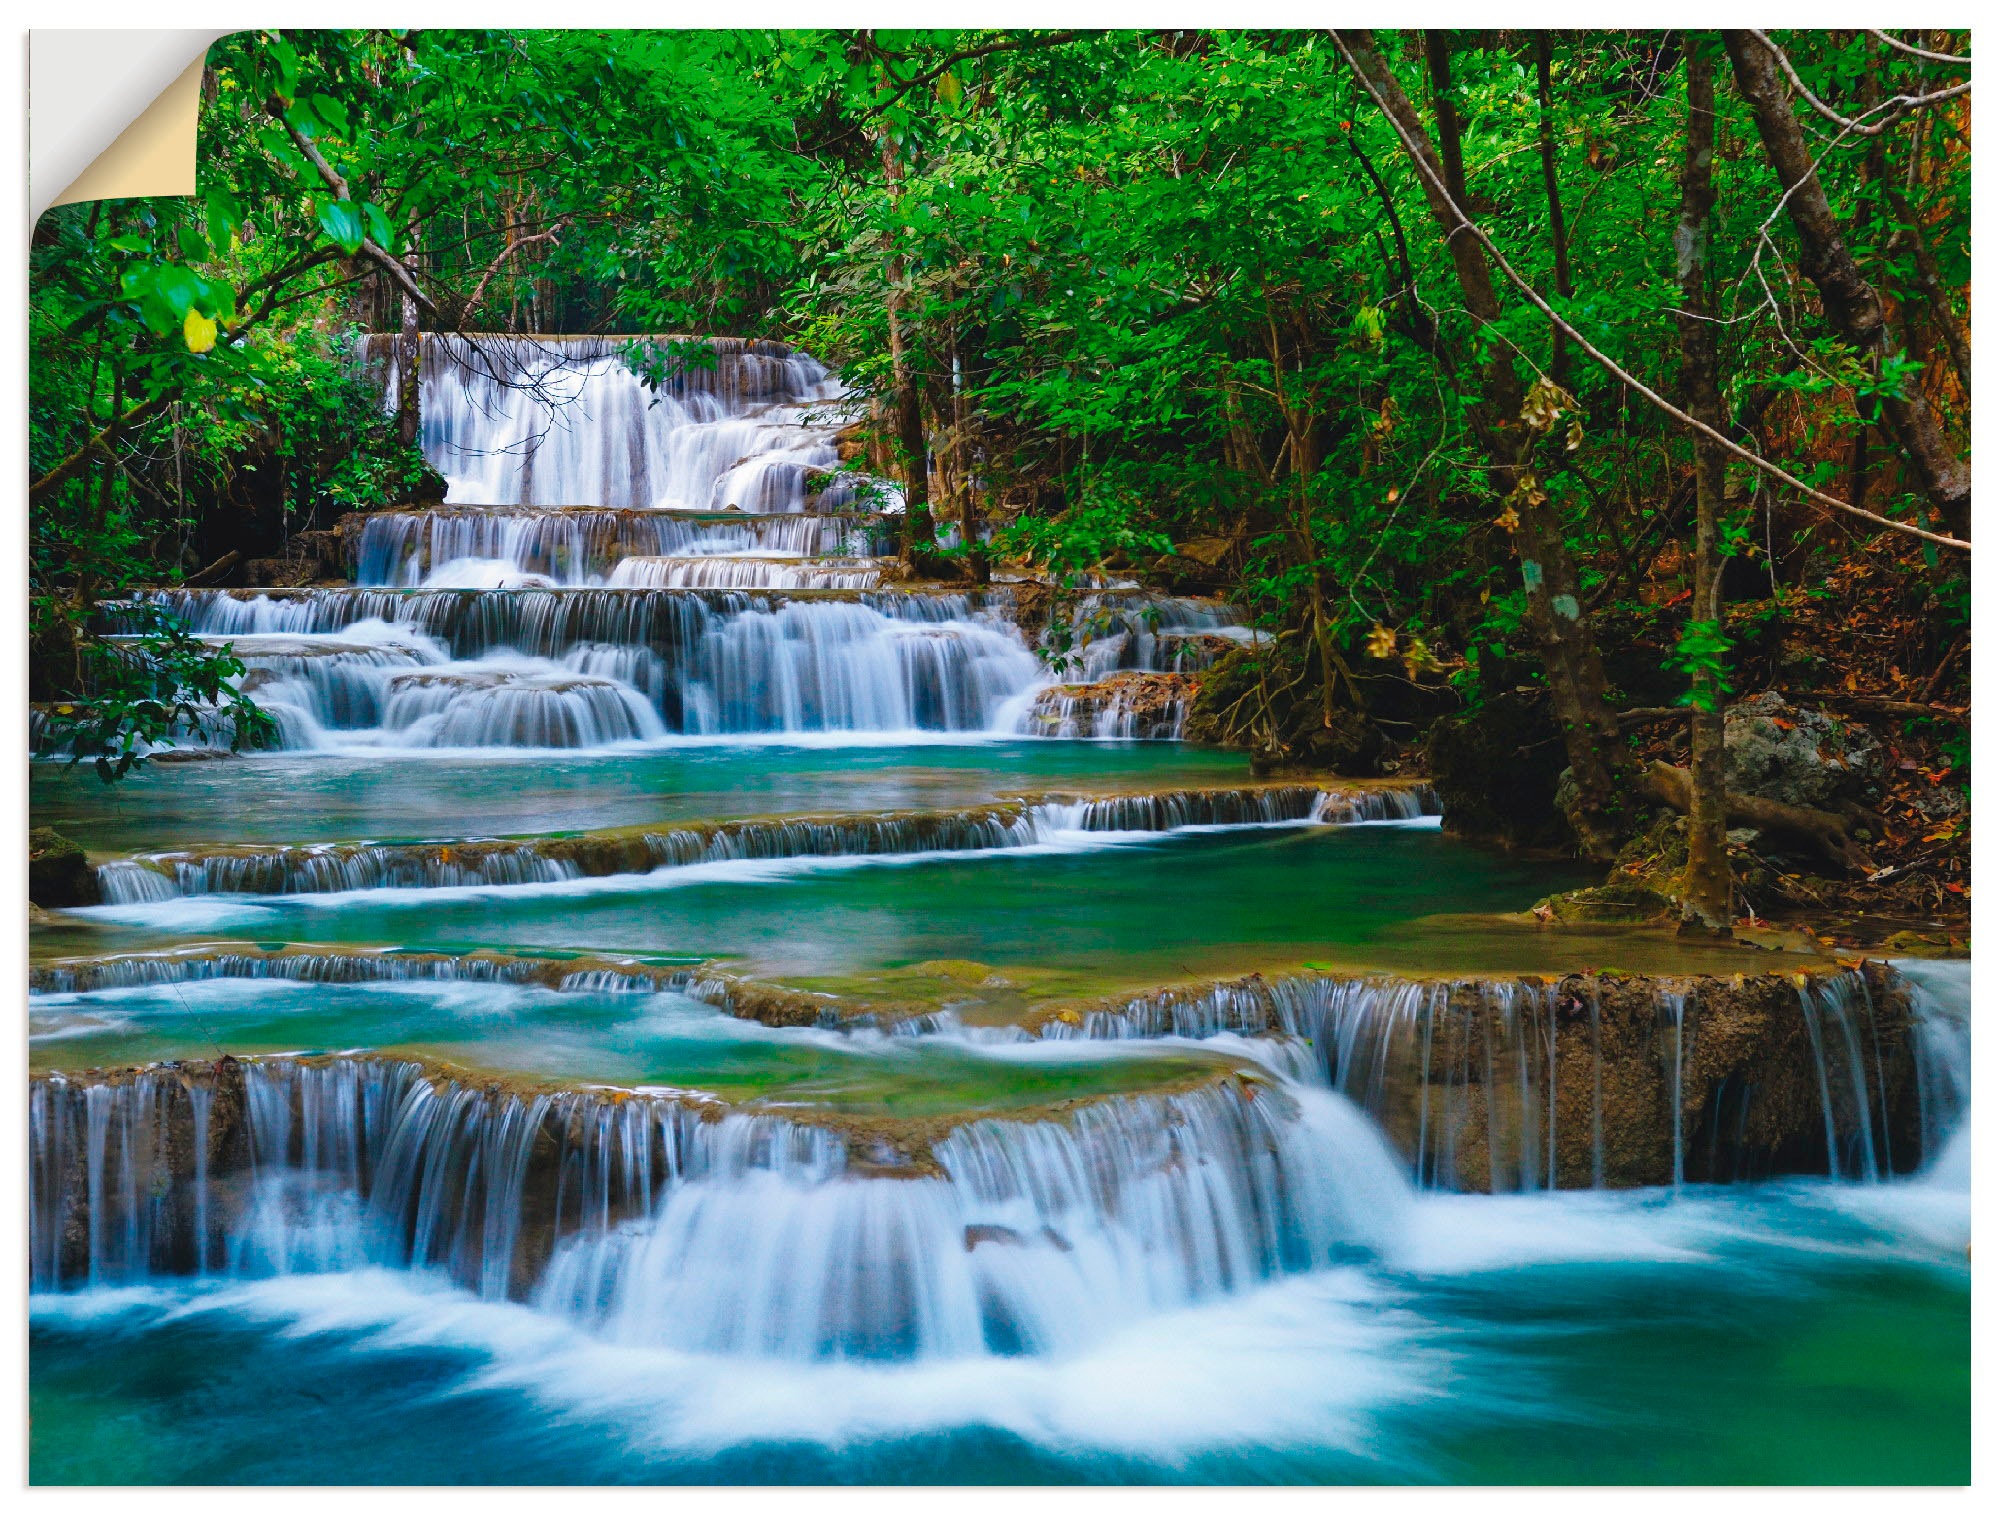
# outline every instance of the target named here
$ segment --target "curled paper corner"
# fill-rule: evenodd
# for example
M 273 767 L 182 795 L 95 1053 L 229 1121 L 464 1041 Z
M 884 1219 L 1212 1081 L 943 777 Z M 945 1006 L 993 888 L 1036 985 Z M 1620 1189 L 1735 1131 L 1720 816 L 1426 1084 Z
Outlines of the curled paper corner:
M 194 194 L 200 87 L 208 46 L 227 32 L 202 30 L 33 30 L 30 35 L 30 181 L 32 210 L 36 218 L 53 206 L 93 200 Z

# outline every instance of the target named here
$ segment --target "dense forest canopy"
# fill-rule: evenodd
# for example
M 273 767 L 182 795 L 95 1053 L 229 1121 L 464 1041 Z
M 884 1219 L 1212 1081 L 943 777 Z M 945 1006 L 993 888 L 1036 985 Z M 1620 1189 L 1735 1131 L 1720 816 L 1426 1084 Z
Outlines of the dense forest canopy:
M 116 770 L 185 703 L 215 698 L 230 660 L 158 624 L 149 659 L 94 635 L 89 608 L 110 591 L 204 573 L 360 510 L 435 489 L 413 444 L 414 398 L 390 407 L 354 359 L 363 331 L 675 333 L 772 337 L 808 348 L 872 400 L 866 466 L 905 484 L 904 559 L 914 575 L 985 577 L 995 557 L 1066 575 L 1108 566 L 1237 597 L 1275 636 L 1212 674 L 1198 710 L 1205 734 L 1290 762 L 1332 764 L 1497 700 L 1543 700 L 1540 765 L 1571 770 L 1570 820 L 1583 851 L 1609 858 L 1656 777 L 1636 749 L 1648 711 L 1692 706 L 1693 849 L 1724 826 L 1713 769 L 1723 698 L 1771 682 L 1782 628 L 1866 623 L 1810 676 L 1852 698 L 1901 705 L 1965 778 L 1964 728 L 1931 707 L 1963 695 L 1969 578 L 1969 45 L 1963 32 L 1047 32 L 242 32 L 210 52 L 197 197 L 71 205 L 43 217 L 33 245 L 32 553 L 35 692 L 83 721 Z M 965 523 L 967 546 L 937 551 L 936 520 Z M 690 361 L 669 345 L 634 362 Z

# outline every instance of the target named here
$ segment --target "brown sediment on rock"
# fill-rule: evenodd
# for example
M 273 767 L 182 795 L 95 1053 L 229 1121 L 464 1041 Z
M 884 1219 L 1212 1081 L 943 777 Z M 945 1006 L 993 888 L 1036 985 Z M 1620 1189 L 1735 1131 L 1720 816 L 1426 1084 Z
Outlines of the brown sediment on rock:
M 1027 716 L 1030 734 L 1065 738 L 1086 737 L 1158 740 L 1179 739 L 1185 727 L 1188 711 L 1198 689 L 1198 680 L 1192 673 L 1125 671 L 1095 682 L 1057 685 L 1039 692 Z
M 1306 1038 L 1334 1086 L 1362 1105 L 1425 1182 L 1467 1190 L 1726 1182 L 1786 1173 L 1907 1172 L 1922 1160 L 1915 1027 L 1907 989 L 1886 963 L 1864 962 L 1851 966 L 1727 975 L 1643 976 L 1606 971 L 1496 979 L 1261 975 L 1086 1006 L 1044 1006 L 1027 1017 L 1024 1028 L 1039 1036 L 1290 1034 Z

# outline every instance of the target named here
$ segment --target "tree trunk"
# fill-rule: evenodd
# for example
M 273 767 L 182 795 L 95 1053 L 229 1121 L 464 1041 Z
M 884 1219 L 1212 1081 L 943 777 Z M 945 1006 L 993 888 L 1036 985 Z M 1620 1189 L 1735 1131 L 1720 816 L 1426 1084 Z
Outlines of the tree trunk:
M 1708 223 L 1716 199 L 1712 175 L 1715 129 L 1713 74 L 1704 39 L 1684 34 L 1688 118 L 1685 132 L 1681 216 L 1674 240 L 1680 293 L 1679 329 L 1685 402 L 1695 418 L 1719 430 L 1723 424 L 1714 305 L 1708 283 Z M 1705 669 L 1693 674 L 1691 725 L 1691 794 L 1687 822 L 1688 859 L 1683 881 L 1681 933 L 1728 936 L 1733 916 L 1733 881 L 1727 857 L 1724 728 L 1719 678 Z M 1689 622 L 1721 624 L 1717 518 L 1726 485 L 1725 453 L 1698 433 L 1694 438 L 1697 511 L 1694 586 Z
M 420 338 L 417 304 L 406 292 L 401 297 L 401 320 L 397 348 L 397 421 L 398 439 L 405 446 L 416 446 L 420 435 Z
M 991 561 L 979 538 L 980 515 L 973 482 L 973 451 L 971 433 L 971 410 L 965 395 L 968 377 L 959 337 L 958 325 L 954 320 L 950 339 L 953 477 L 959 493 L 959 520 L 961 536 L 973 582 L 983 585 L 991 582 Z
M 1800 240 L 1799 266 L 1819 291 L 1825 318 L 1836 333 L 1855 348 L 1871 370 L 1878 370 L 1884 355 L 1886 324 L 1882 302 L 1854 259 L 1831 208 L 1769 47 L 1748 31 L 1723 31 L 1739 91 L 1750 105 L 1772 166 L 1787 195 L 1786 208 Z M 1970 536 L 1970 470 L 1947 439 L 1938 415 L 1920 392 L 1898 397 L 1884 394 L 1879 399 L 1881 418 L 1910 463 L 1917 485 L 1955 536 Z
M 935 547 L 935 528 L 929 505 L 929 468 L 919 391 L 910 355 L 902 285 L 906 275 L 906 263 L 900 251 L 893 251 L 887 261 L 885 308 L 887 316 L 896 425 L 897 451 L 904 484 L 905 506 L 901 558 L 906 569 L 913 568 L 920 556 L 930 553 Z M 877 138 L 892 204 L 900 199 L 902 169 L 886 129 Z
M 1633 762 L 1606 699 L 1606 681 L 1591 627 L 1582 610 L 1576 571 L 1558 517 L 1546 499 L 1523 495 L 1513 506 L 1519 520 L 1512 534 L 1526 592 L 1529 624 L 1538 642 L 1577 794 L 1577 811 L 1571 818 L 1585 856 L 1608 861 L 1629 829 Z M 1469 232 L 1462 198 L 1447 191 L 1447 174 L 1414 107 L 1365 30 L 1338 32 L 1364 84 L 1397 123 L 1434 218 L 1447 243 L 1467 311 L 1481 328 L 1495 323 L 1501 314 L 1485 252 Z M 1474 412 L 1474 423 L 1491 460 L 1497 492 L 1512 497 L 1526 461 L 1526 443 L 1510 442 L 1504 427 L 1518 427 L 1525 396 L 1507 343 L 1493 341 L 1483 374 L 1484 404 Z M 1448 157 L 1457 158 L 1456 113 L 1440 110 L 1440 130 L 1449 134 Z M 1433 78 L 1437 78 L 1440 45 L 1433 52 Z

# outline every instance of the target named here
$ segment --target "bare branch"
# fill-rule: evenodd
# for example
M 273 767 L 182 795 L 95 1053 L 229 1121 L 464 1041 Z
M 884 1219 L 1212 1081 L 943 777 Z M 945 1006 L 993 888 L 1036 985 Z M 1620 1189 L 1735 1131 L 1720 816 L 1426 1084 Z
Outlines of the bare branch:
M 1753 29 L 1745 29 L 1768 49 L 1795 90 L 1818 114 L 1852 134 L 1873 138 L 1888 130 L 1909 112 L 1967 94 L 1973 88 L 1970 81 L 1939 91 L 1918 96 L 1902 95 L 1894 96 L 1869 109 L 1857 118 L 1845 117 L 1821 101 L 1805 86 L 1787 55 L 1766 33 Z M 1871 125 L 1865 124 L 1868 117 L 1883 113 L 1885 118 Z
M 1903 42 L 1881 30 L 1869 28 L 1869 34 L 1891 48 L 1925 60 L 1969 68 L 1972 61 L 1970 57 L 1929 51 Z

